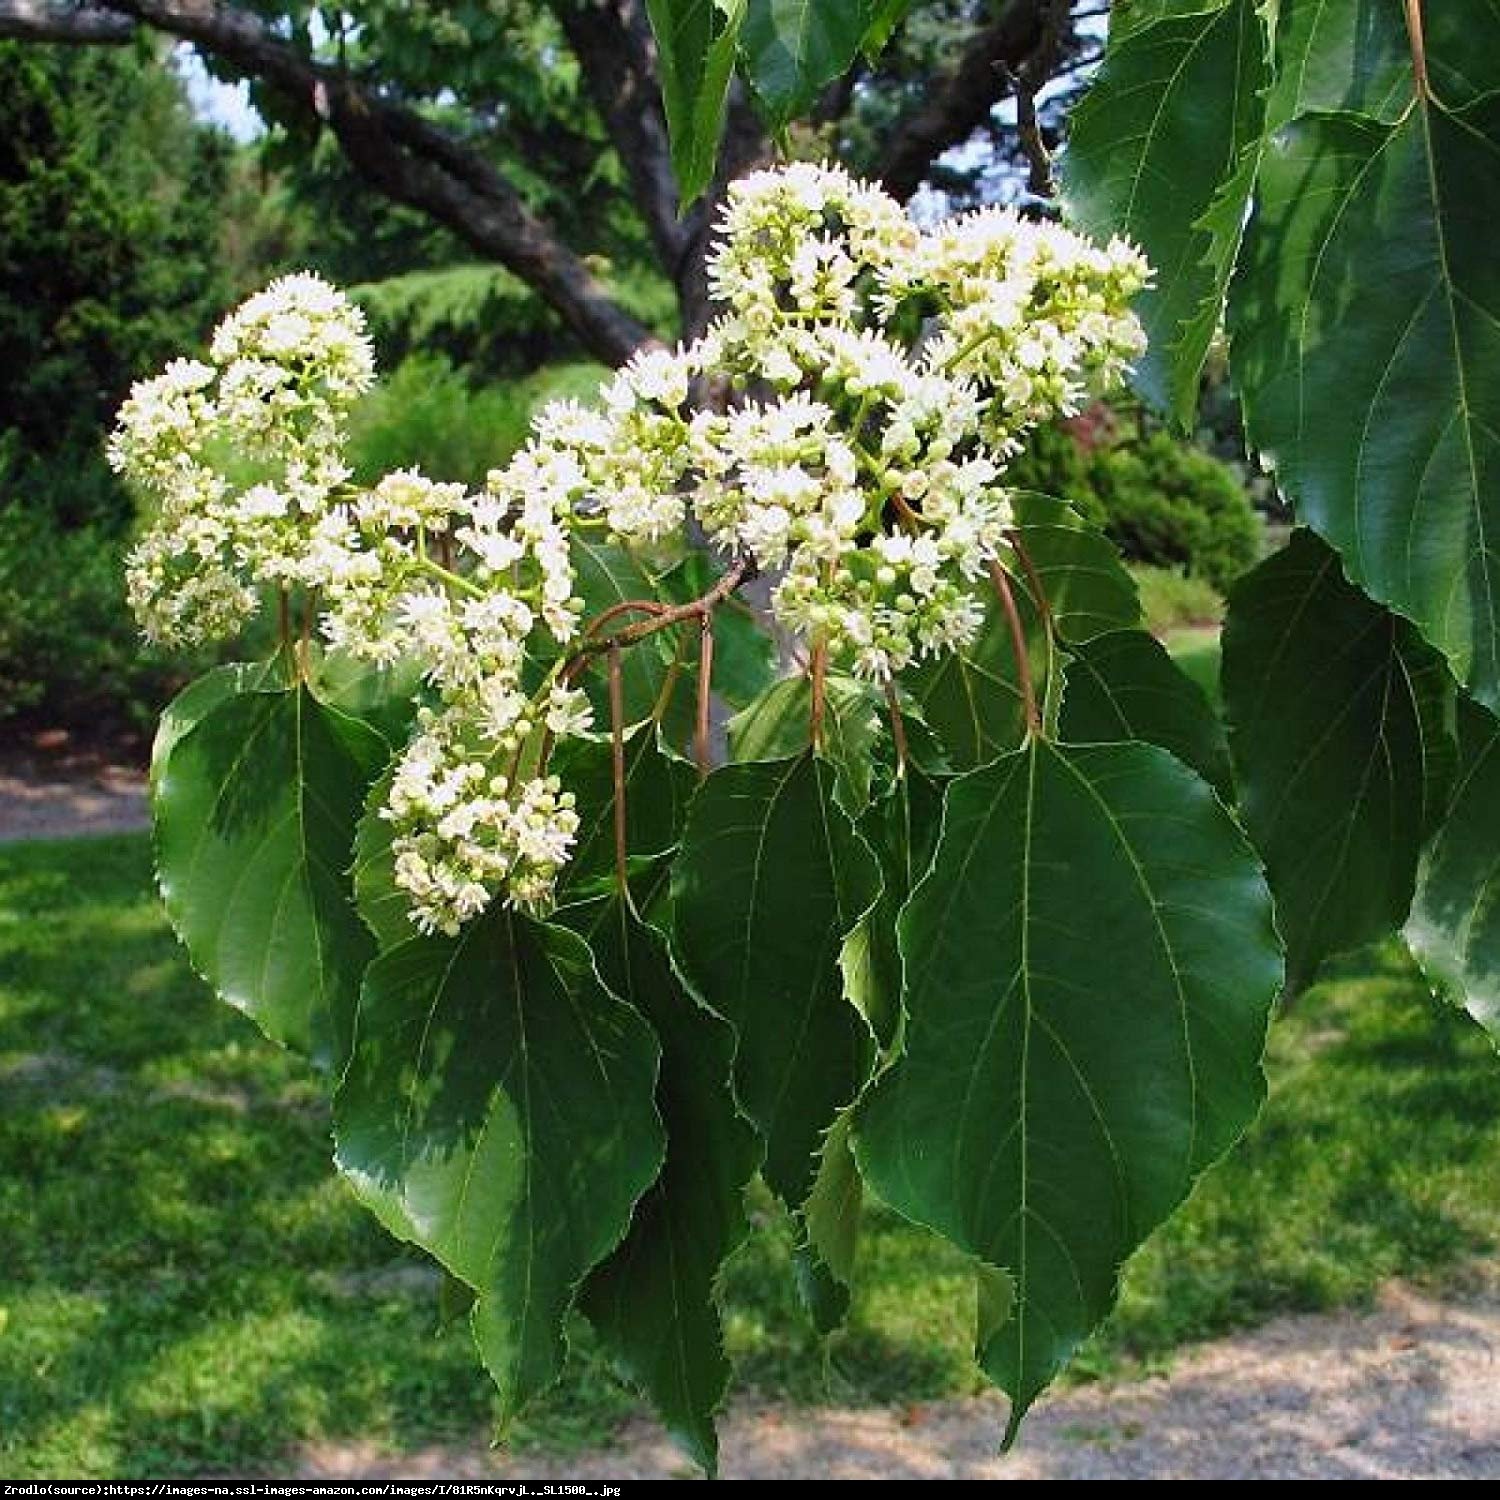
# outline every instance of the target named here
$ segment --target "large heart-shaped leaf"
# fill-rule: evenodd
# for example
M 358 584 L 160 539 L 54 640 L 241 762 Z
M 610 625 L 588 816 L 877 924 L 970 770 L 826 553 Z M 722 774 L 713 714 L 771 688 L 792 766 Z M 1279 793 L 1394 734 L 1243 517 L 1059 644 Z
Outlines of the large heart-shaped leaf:
M 979 1352 L 983 1366 L 1013 1398 L 1010 1437 L 1025 1410 L 1111 1308 L 1122 1261 L 1187 1194 L 1196 1175 L 1236 1139 L 1257 1111 L 1265 1089 L 1260 1062 L 1268 1016 L 1283 975 L 1269 894 L 1253 852 L 1207 784 L 1158 747 L 1135 744 L 1064 747 L 1037 740 L 950 785 L 936 859 L 900 919 L 909 1012 L 906 1053 L 876 1084 L 857 1114 L 856 1152 L 867 1180 L 899 1212 L 942 1233 L 990 1267 L 1009 1269 L 1015 1284 L 1014 1310 Z
M 1136 381 L 1149 398 L 1186 423 L 1196 403 L 1199 375 L 1219 318 L 1223 295 L 1237 252 L 1258 155 L 1267 70 L 1267 36 L 1257 0 L 1205 0 L 1180 14 L 1153 15 L 1133 25 L 1117 26 L 1098 77 L 1072 115 L 1062 178 L 1069 214 L 1086 230 L 1098 235 L 1125 234 L 1140 244 L 1156 269 L 1153 285 L 1139 300 L 1150 343 L 1136 370 Z
M 1420 848 L 1444 804 L 1452 769 L 1451 692 L 1442 661 L 1409 626 L 1344 579 L 1337 554 L 1311 532 L 1298 531 L 1289 546 L 1243 578 L 1233 591 L 1224 636 L 1223 681 L 1246 828 L 1265 859 L 1288 952 L 1288 982 L 1295 988 L 1309 981 L 1322 958 L 1390 932 L 1404 921 L 1411 899 Z
M 792 1206 L 803 1202 L 811 1185 L 823 1134 L 868 1075 L 872 1047 L 869 1029 L 843 992 L 838 958 L 843 941 L 878 893 L 881 879 L 874 858 L 834 798 L 834 771 L 805 754 L 793 760 L 732 764 L 714 771 L 694 798 L 672 877 L 672 942 L 679 969 L 701 998 L 736 1029 L 735 1081 L 738 1098 L 767 1141 L 766 1180 Z
M 1350 578 L 1377 600 L 1414 620 L 1480 702 L 1500 707 L 1500 430 L 1500 261 L 1489 251 L 1492 228 L 1500 207 L 1500 99 L 1499 92 L 1452 111 L 1431 100 L 1416 103 L 1394 124 L 1341 114 L 1309 115 L 1284 126 L 1262 164 L 1258 204 L 1231 294 L 1233 348 L 1251 441 L 1271 463 L 1299 515 L 1339 549 Z M 1491 24 L 1474 30 L 1471 68 L 1492 79 L 1500 76 L 1500 29 Z
M 348 873 L 355 830 L 365 793 L 390 753 L 384 739 L 361 721 L 317 701 L 305 686 L 259 688 L 258 668 L 250 676 L 219 675 L 167 718 L 170 743 L 159 750 L 152 784 L 158 878 L 169 916 L 195 964 L 225 1000 L 251 1016 L 267 1035 L 337 1072 L 347 1053 L 358 985 L 374 946 L 354 910 Z M 190 714 L 197 720 L 178 734 Z
M 509 1413 L 555 1380 L 564 1357 L 563 1324 L 583 1277 L 621 1243 L 636 1201 L 657 1176 L 663 1157 L 663 1132 L 654 1102 L 659 1048 L 645 1020 L 601 984 L 586 945 L 576 934 L 495 907 L 452 938 L 413 938 L 372 962 L 360 994 L 355 1047 L 335 1100 L 336 1159 L 360 1199 L 399 1237 L 418 1243 L 479 1294 L 473 1317 L 476 1339 Z
M 1160 745 L 1202 775 L 1223 796 L 1231 795 L 1233 779 L 1224 728 L 1203 690 L 1175 664 L 1167 651 L 1154 637 L 1143 631 L 1119 631 L 1106 634 L 1073 648 L 1065 672 L 1066 683 L 1060 723 L 1061 738 L 1071 742 L 1109 742 L 1132 739 Z
M 591 913 L 586 931 L 604 982 L 648 1019 L 663 1047 L 656 1099 L 667 1133 L 667 1156 L 660 1177 L 639 1201 L 625 1242 L 585 1281 L 579 1304 L 614 1357 L 650 1397 L 666 1426 L 708 1473 L 716 1469 L 717 1445 L 713 1419 L 730 1375 L 713 1291 L 723 1263 L 749 1232 L 742 1194 L 760 1162 L 761 1146 L 754 1129 L 736 1108 L 730 1084 L 734 1032 L 689 995 L 671 968 L 663 941 L 616 898 Z
M 1405 931 L 1407 941 L 1425 971 L 1449 990 L 1500 1045 L 1500 721 L 1468 700 L 1460 700 L 1457 719 L 1461 769 L 1446 820 L 1422 855 L 1411 912 Z

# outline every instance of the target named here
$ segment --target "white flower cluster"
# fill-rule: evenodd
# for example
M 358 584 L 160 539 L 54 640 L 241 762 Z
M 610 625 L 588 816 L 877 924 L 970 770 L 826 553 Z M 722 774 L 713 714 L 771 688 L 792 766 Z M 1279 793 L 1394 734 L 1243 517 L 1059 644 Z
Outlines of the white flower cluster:
M 159 377 L 137 384 L 123 406 L 107 452 L 112 465 L 150 499 L 155 521 L 131 556 L 126 576 L 131 602 L 148 637 L 166 644 L 188 645 L 232 634 L 255 613 L 261 586 L 316 586 L 319 557 L 347 542 L 347 519 L 336 499 L 349 474 L 344 460 L 348 412 L 374 379 L 373 356 L 359 311 L 322 279 L 304 274 L 284 277 L 250 299 L 220 325 L 211 342 L 209 363 L 175 360 Z
M 1144 346 L 1143 330 L 1128 304 L 1149 278 L 1144 258 L 1123 240 L 1102 248 L 1057 225 L 1031 222 L 1008 210 L 985 210 L 921 232 L 889 196 L 833 167 L 798 164 L 751 175 L 732 185 L 708 278 L 723 311 L 695 344 L 638 356 L 606 389 L 601 410 L 558 405 L 539 417 L 538 438 L 565 477 L 574 514 L 598 515 L 618 538 L 648 544 L 675 530 L 690 510 L 716 545 L 781 575 L 772 600 L 779 619 L 864 677 L 881 682 L 923 657 L 971 643 L 984 617 L 987 567 L 1000 553 L 1012 517 L 1002 475 L 1025 433 L 1049 417 L 1075 412 L 1088 394 L 1115 379 Z M 729 394 L 721 409 L 693 410 L 689 393 L 699 379 Z
M 917 659 L 971 643 L 985 611 L 984 577 L 1012 519 L 1003 471 L 1029 427 L 1076 406 L 1142 349 L 1142 330 L 1127 304 L 1149 275 L 1140 254 L 1122 241 L 1101 249 L 1060 228 L 989 210 L 922 233 L 890 197 L 834 168 L 795 164 L 733 185 L 708 273 L 722 313 L 693 345 L 641 353 L 606 385 L 597 408 L 556 402 L 538 416 L 531 441 L 477 493 L 400 470 L 365 491 L 351 484 L 344 456 L 349 410 L 374 377 L 360 312 L 314 275 L 287 276 L 247 302 L 214 333 L 208 362 L 178 361 L 131 392 L 110 445 L 111 462 L 154 502 L 154 521 L 129 562 L 129 594 L 147 635 L 170 644 L 202 641 L 238 630 L 270 588 L 317 602 L 325 641 L 377 664 L 414 657 L 435 695 L 396 767 L 384 815 L 392 825 L 396 877 L 422 930 L 452 933 L 496 898 L 544 909 L 578 831 L 573 799 L 547 771 L 551 744 L 590 729 L 589 704 L 562 666 L 581 626 L 571 552 L 574 531 L 589 527 L 626 546 L 656 548 L 694 519 L 718 548 L 778 575 L 772 605 L 782 621 L 864 677 L 884 682 Z M 536 686 L 527 662 L 556 663 Z

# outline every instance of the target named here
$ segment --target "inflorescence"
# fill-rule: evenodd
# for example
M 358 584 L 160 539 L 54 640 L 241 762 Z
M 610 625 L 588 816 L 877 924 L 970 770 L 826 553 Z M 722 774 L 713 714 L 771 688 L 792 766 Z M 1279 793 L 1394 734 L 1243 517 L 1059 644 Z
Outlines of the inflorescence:
M 401 470 L 364 489 L 353 484 L 346 458 L 350 413 L 375 376 L 361 312 L 316 275 L 287 276 L 250 299 L 215 331 L 207 362 L 180 360 L 130 393 L 110 444 L 110 461 L 154 504 L 153 520 L 128 563 L 128 595 L 148 638 L 185 646 L 236 634 L 271 591 L 316 600 L 323 641 L 371 663 L 414 657 L 433 693 L 394 772 L 384 815 L 392 824 L 396 876 L 418 928 L 452 933 L 499 895 L 532 910 L 547 907 L 579 826 L 571 795 L 547 772 L 545 746 L 591 729 L 590 705 L 566 668 L 585 628 L 572 565 L 572 539 L 582 531 L 655 557 L 694 519 L 721 553 L 775 577 L 771 608 L 780 622 L 852 673 L 883 685 L 917 660 L 971 645 L 987 611 L 986 579 L 1013 519 L 1003 473 L 1027 432 L 1117 379 L 1145 342 L 1129 302 L 1149 278 L 1144 258 L 1123 240 L 1101 248 L 1060 227 L 990 208 L 920 231 L 890 196 L 831 167 L 801 163 L 748 176 L 731 186 L 708 275 L 721 314 L 693 344 L 642 352 L 605 384 L 598 406 L 553 402 L 537 416 L 529 442 L 477 492 Z M 554 661 L 538 687 L 524 669 L 535 659 Z

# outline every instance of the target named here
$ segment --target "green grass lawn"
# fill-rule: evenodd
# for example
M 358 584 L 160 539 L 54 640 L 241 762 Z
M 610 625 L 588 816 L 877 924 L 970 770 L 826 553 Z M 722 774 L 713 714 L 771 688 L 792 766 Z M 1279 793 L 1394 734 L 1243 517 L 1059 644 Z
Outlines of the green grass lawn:
M 192 977 L 156 906 L 142 837 L 0 848 L 0 1472 L 13 1479 L 264 1470 L 301 1439 L 361 1437 L 394 1447 L 485 1433 L 494 1408 L 463 1328 L 440 1333 L 436 1284 L 352 1202 L 328 1168 L 328 1121 L 316 1083 Z M 1430 1001 L 1402 955 L 1385 950 L 1345 964 L 1278 1026 L 1272 1051 L 1272 1101 L 1256 1129 L 1131 1268 L 1120 1313 L 1078 1364 L 1083 1376 L 1160 1361 L 1183 1343 L 1282 1311 L 1357 1303 L 1393 1274 L 1441 1284 L 1500 1242 L 1500 1064 L 1467 1019 Z M 729 1269 L 729 1342 L 744 1386 L 798 1400 L 921 1400 L 977 1387 L 967 1348 L 973 1292 L 961 1261 L 882 1211 L 873 1212 L 862 1253 L 862 1283 L 849 1330 L 822 1347 L 806 1328 L 792 1296 L 785 1236 L 762 1204 L 770 1228 Z M 573 1370 L 556 1393 L 510 1435 L 519 1442 L 575 1443 L 601 1437 L 637 1403 L 609 1377 L 581 1330 Z

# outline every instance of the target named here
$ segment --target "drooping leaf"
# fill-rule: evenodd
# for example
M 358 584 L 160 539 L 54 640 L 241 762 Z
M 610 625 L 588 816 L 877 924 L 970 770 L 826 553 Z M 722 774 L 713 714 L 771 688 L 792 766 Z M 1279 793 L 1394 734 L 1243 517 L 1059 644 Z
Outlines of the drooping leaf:
M 1299 516 L 1338 548 L 1350 578 L 1378 601 L 1413 620 L 1482 704 L 1500 706 L 1500 436 L 1493 415 L 1500 400 L 1500 265 L 1488 247 L 1500 201 L 1500 92 L 1452 112 L 1433 102 L 1416 105 L 1391 125 L 1340 113 L 1305 116 L 1282 128 L 1261 167 L 1258 202 L 1231 295 L 1233 351 L 1251 442 L 1271 464 Z M 1472 36 L 1472 69 L 1500 78 L 1500 28 L 1490 23 Z
M 896 937 L 897 916 L 931 861 L 941 823 L 942 791 L 933 779 L 912 766 L 859 820 L 858 829 L 879 862 L 882 879 L 880 894 L 846 939 L 839 957 L 847 996 L 861 1011 L 884 1052 L 890 1054 L 899 1049 L 903 1018 L 902 995 L 903 969 Z
M 694 798 L 672 878 L 672 944 L 679 969 L 697 994 L 736 1029 L 735 1081 L 738 1098 L 768 1144 L 764 1176 L 790 1206 L 801 1205 L 811 1187 L 822 1137 L 842 1107 L 852 1100 L 870 1070 L 871 1039 L 864 1021 L 843 994 L 838 958 L 843 940 L 879 892 L 877 863 L 835 800 L 833 771 L 808 754 L 794 760 L 730 764 L 710 774 Z
M 1060 725 L 1062 739 L 1074 743 L 1137 740 L 1160 745 L 1199 773 L 1225 798 L 1232 795 L 1233 779 L 1225 730 L 1202 688 L 1177 667 L 1161 643 L 1144 631 L 1120 631 L 1103 635 L 1074 648 L 1065 672 L 1066 683 Z
M 753 1128 L 737 1110 L 730 1085 L 734 1038 L 730 1027 L 696 1003 L 672 971 L 663 941 L 614 898 L 596 912 L 587 930 L 601 975 L 611 990 L 634 1006 L 654 1028 L 663 1052 L 655 1099 L 668 1135 L 663 1172 L 638 1203 L 627 1238 L 584 1284 L 579 1304 L 613 1356 L 649 1396 L 666 1426 L 710 1475 L 716 1469 L 717 1445 L 713 1418 L 730 1376 L 713 1290 L 721 1267 L 749 1232 L 742 1194 L 759 1163 L 762 1148 Z
M 740 64 L 743 75 L 760 104 L 773 131 L 781 133 L 793 118 L 807 110 L 823 88 L 844 73 L 853 63 L 871 26 L 884 21 L 884 0 L 748 0 L 740 38 Z
M 839 1115 L 825 1137 L 815 1178 L 804 1208 L 794 1218 L 801 1240 L 794 1247 L 794 1273 L 800 1298 L 820 1335 L 835 1332 L 845 1321 L 852 1298 L 853 1279 L 863 1208 L 863 1184 L 851 1147 L 852 1114 L 848 1108 Z
M 1288 982 L 1294 989 L 1309 981 L 1322 959 L 1400 927 L 1410 904 L 1420 849 L 1444 803 L 1453 765 L 1448 680 L 1440 659 L 1409 626 L 1344 579 L 1337 554 L 1306 530 L 1235 586 L 1224 633 L 1223 681 L 1245 825 L 1265 860 L 1288 953 Z
M 900 919 L 909 1012 L 906 1053 L 878 1080 L 857 1113 L 856 1153 L 865 1178 L 887 1203 L 1015 1280 L 1014 1312 L 979 1352 L 984 1368 L 1013 1398 L 1011 1427 L 1113 1305 L 1121 1262 L 1186 1195 L 1195 1176 L 1234 1141 L 1253 1117 L 1265 1091 L 1260 1061 L 1268 1015 L 1283 975 L 1270 898 L 1253 852 L 1207 784 L 1158 747 L 1138 744 L 1063 747 L 1032 739 L 1024 748 L 951 784 L 936 859 Z
M 713 177 L 740 27 L 745 15 L 745 0 L 647 0 L 647 11 L 656 36 L 662 97 L 668 125 L 673 167 L 683 210 L 691 206 L 703 194 Z
M 511 1413 L 557 1378 L 564 1355 L 563 1324 L 582 1278 L 621 1243 L 637 1200 L 656 1178 L 663 1158 L 663 1133 L 653 1100 L 660 1049 L 643 1018 L 602 986 L 585 942 L 567 931 L 494 907 L 452 939 L 420 936 L 389 950 L 372 962 L 360 993 L 356 1045 L 335 1100 L 336 1160 L 358 1196 L 394 1234 L 421 1246 L 479 1293 L 472 1320 L 482 1356 L 500 1391 L 503 1409 Z
M 947 653 L 910 671 L 907 686 L 926 725 L 935 733 L 954 769 L 973 769 L 1018 746 L 1026 724 L 1011 639 L 999 604 L 990 607 L 976 642 L 962 653 Z M 1064 641 L 1086 641 L 1103 632 L 1135 626 L 1140 616 L 1137 589 L 1112 543 L 1063 500 L 1024 491 L 1013 497 L 1016 531 L 1042 583 L 1055 630 Z M 1026 635 L 1033 678 L 1039 695 L 1047 692 L 1050 658 L 1046 648 L 1046 632 L 1025 571 L 1018 565 L 1008 569 Z
M 262 689 L 220 678 L 230 689 L 166 750 L 155 769 L 153 803 L 159 884 L 171 921 L 197 967 L 225 1000 L 251 1017 L 268 1036 L 336 1072 L 347 1053 L 358 985 L 374 946 L 355 912 L 348 874 L 356 825 L 367 789 L 390 753 L 384 739 L 360 721 L 318 702 L 304 686 Z
M 1122 233 L 1140 244 L 1155 269 L 1153 285 L 1138 301 L 1150 342 L 1136 369 L 1135 381 L 1151 400 L 1186 424 L 1196 403 L 1199 375 L 1214 332 L 1239 243 L 1259 150 L 1268 69 L 1266 32 L 1258 0 L 1207 0 L 1115 28 L 1099 75 L 1072 114 L 1062 176 L 1065 203 L 1080 227 L 1101 238 Z
M 855 817 L 869 803 L 874 750 L 881 733 L 879 711 L 870 688 L 852 678 L 831 672 L 825 680 L 825 701 L 821 755 L 836 772 L 836 796 L 846 812 Z M 728 733 L 731 760 L 743 762 L 791 759 L 807 748 L 811 731 L 812 691 L 808 676 L 800 673 L 774 683 L 730 720 Z
M 1465 698 L 1458 705 L 1459 774 L 1447 816 L 1422 855 L 1405 937 L 1425 972 L 1444 987 L 1500 1043 L 1500 721 Z

